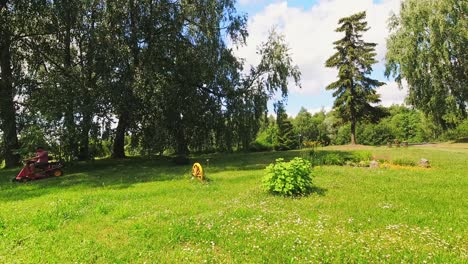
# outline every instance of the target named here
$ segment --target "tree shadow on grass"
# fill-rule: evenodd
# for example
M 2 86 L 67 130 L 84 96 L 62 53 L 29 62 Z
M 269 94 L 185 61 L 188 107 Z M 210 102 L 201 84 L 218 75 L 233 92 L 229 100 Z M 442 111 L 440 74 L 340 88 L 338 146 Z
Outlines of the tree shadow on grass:
M 465 138 L 460 138 L 454 141 L 454 143 L 468 143 L 468 137 L 463 137 Z
M 283 197 L 295 199 L 299 199 L 315 195 L 321 196 L 325 196 L 328 191 L 328 189 L 319 187 L 317 186 L 313 186 L 307 190 L 306 193 L 293 195 L 287 195 L 276 193 L 270 192 L 272 195 L 280 197 Z
M 189 165 L 179 166 L 174 165 L 169 157 L 137 158 L 132 158 L 117 160 L 107 159 L 69 164 L 64 167 L 64 176 L 57 178 L 51 178 L 24 183 L 11 183 L 10 179 L 17 175 L 20 168 L 5 170 L 0 170 L 0 201 L 7 201 L 24 200 L 44 195 L 56 193 L 65 188 L 72 188 L 78 190 L 93 188 L 101 188 L 124 189 L 140 183 L 161 181 L 182 180 L 190 175 L 191 167 L 194 162 L 201 162 L 207 173 L 213 173 L 231 170 L 258 170 L 263 169 L 278 158 L 289 160 L 295 157 L 309 158 L 310 150 L 275 152 L 253 153 L 214 154 L 191 157 Z M 317 187 L 311 192 L 320 195 L 324 195 L 326 191 Z M 339 151 L 335 151 L 335 155 L 350 155 Z
M 328 189 L 319 187 L 317 186 L 313 186 L 310 190 L 308 194 L 309 196 L 315 194 L 317 194 L 319 196 L 325 196 L 328 191 Z
M 189 175 L 189 166 L 170 166 L 170 163 L 163 160 L 152 159 L 152 160 L 136 158 L 131 159 L 115 160 L 102 160 L 91 162 L 81 162 L 70 165 L 64 167 L 64 176 L 60 177 L 54 177 L 23 183 L 18 183 L 10 181 L 18 172 L 21 168 L 5 170 L 0 170 L 0 201 L 12 201 L 25 200 L 49 194 L 57 193 L 61 190 L 71 188 L 78 190 L 94 188 L 123 189 L 128 188 L 135 184 L 149 182 L 179 180 Z

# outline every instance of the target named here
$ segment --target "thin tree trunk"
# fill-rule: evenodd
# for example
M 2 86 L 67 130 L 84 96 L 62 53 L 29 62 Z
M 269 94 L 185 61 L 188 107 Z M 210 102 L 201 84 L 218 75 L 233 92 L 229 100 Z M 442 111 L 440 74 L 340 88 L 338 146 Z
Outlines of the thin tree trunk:
M 127 128 L 128 118 L 128 114 L 125 112 L 119 116 L 119 120 L 118 125 L 116 131 L 116 135 L 114 140 L 112 157 L 115 158 L 124 158 L 126 157 L 124 149 L 125 143 L 125 133 Z
M 357 116 L 355 107 L 354 102 L 356 95 L 354 87 L 354 78 L 351 82 L 350 91 L 351 91 L 351 95 L 353 99 L 350 103 L 351 125 L 351 145 L 356 145 L 356 135 L 355 137 L 356 129 L 356 124 Z
M 65 8 L 66 8 L 67 15 L 65 23 L 66 24 L 64 40 L 64 54 L 63 54 L 65 74 L 65 81 L 63 85 L 67 93 L 72 96 L 67 96 L 68 100 L 67 99 L 64 117 L 64 124 L 66 131 L 65 141 L 66 155 L 71 159 L 75 158 L 79 153 L 78 149 L 79 145 L 77 141 L 77 137 L 75 119 L 74 112 L 74 102 L 75 98 L 74 89 L 71 79 L 70 73 L 70 69 L 72 65 L 71 44 L 71 30 L 73 21 L 72 20 L 71 8 L 68 4 Z
M 14 102 L 14 92 L 12 80 L 11 58 L 10 47 L 10 39 L 11 37 L 9 32 L 8 25 L 4 25 L 0 30 L 0 67 L 1 71 L 0 90 L 0 118 L 2 126 L 4 146 L 5 163 L 6 167 L 12 167 L 19 164 L 19 155 L 14 153 L 14 150 L 19 148 L 16 126 L 16 112 Z
M 89 147 L 89 133 L 91 129 L 92 121 L 91 115 L 89 111 L 85 111 L 83 118 L 83 120 L 81 126 L 82 127 L 81 132 L 79 154 L 78 156 L 79 160 L 87 160 L 90 158 Z
M 185 134 L 182 128 L 179 128 L 177 131 L 177 147 L 176 152 L 177 156 L 187 156 L 189 153 L 187 141 L 185 137 Z
M 356 145 L 356 138 L 355 133 L 356 127 L 356 123 L 353 119 L 351 122 L 351 145 Z

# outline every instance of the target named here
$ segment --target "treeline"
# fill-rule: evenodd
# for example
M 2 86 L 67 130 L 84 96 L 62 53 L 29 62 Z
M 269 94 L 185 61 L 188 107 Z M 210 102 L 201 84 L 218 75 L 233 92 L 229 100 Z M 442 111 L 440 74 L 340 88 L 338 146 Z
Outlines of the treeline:
M 363 33 L 369 29 L 365 11 L 340 19 L 336 30 L 341 37 L 332 44 L 336 51 L 323 66 L 338 69 L 337 78 L 325 88 L 331 90 L 335 98 L 333 111 L 310 115 L 304 109 L 293 119 L 287 117 L 283 103 L 288 93 L 288 83 L 300 84 L 300 72 L 293 62 L 283 36 L 273 30 L 258 50 L 260 61 L 258 65 L 248 65 L 234 55 L 233 48 L 244 45 L 247 35 L 246 16 L 235 11 L 235 0 L 10 0 L 0 0 L 0 157 L 8 168 L 17 165 L 21 157 L 41 145 L 63 160 L 85 160 L 100 156 L 125 157 L 128 153 L 146 155 L 172 153 L 183 159 L 191 152 L 232 151 L 268 149 L 285 150 L 302 146 L 304 142 L 319 142 L 323 145 L 352 143 L 378 145 L 391 140 L 418 142 L 466 137 L 468 110 L 468 65 L 466 61 L 468 2 L 455 0 L 402 0 L 400 15 L 392 15 L 389 20 L 385 76 L 394 78 L 397 83 L 408 88 L 407 102 L 412 108 L 397 107 L 385 108 L 376 106 L 381 100 L 375 89 L 385 84 L 372 78 L 372 65 L 376 63 L 375 43 L 365 42 Z M 276 118 L 267 117 L 267 101 L 277 98 L 275 108 Z
M 231 47 L 243 45 L 248 34 L 246 28 L 246 16 L 235 11 L 235 0 L 203 0 L 183 1 L 161 0 L 93 0 L 81 1 L 71 0 L 9 1 L 1 0 L 0 5 L 0 128 L 2 136 L 0 160 L 4 159 L 7 167 L 17 165 L 21 155 L 32 151 L 36 145 L 42 145 L 64 160 L 85 160 L 101 154 L 103 145 L 110 146 L 113 157 L 121 158 L 126 156 L 125 148 L 130 136 L 132 146 L 139 149 L 142 154 L 157 154 L 169 149 L 182 157 L 193 151 L 248 149 L 260 126 L 259 119 L 267 110 L 267 102 L 277 91 L 286 97 L 289 78 L 299 83 L 300 71 L 293 64 L 283 37 L 273 30 L 258 51 L 262 58 L 258 65 L 246 67 L 241 59 L 235 57 Z
M 351 144 L 350 134 L 351 124 L 340 118 L 337 111 L 322 111 L 312 114 L 303 107 L 295 117 L 289 117 L 280 109 L 281 115 L 275 116 L 271 115 L 263 119 L 262 126 L 256 139 L 251 145 L 251 151 L 287 150 L 320 146 Z M 378 107 L 383 114 L 379 120 L 364 120 L 356 124 L 356 140 L 358 144 L 379 146 L 397 142 L 420 143 L 464 139 L 468 138 L 468 123 L 466 119 L 455 128 L 443 132 L 429 119 L 421 111 L 401 105 L 394 105 L 390 107 Z M 280 127 L 289 127 L 281 130 Z

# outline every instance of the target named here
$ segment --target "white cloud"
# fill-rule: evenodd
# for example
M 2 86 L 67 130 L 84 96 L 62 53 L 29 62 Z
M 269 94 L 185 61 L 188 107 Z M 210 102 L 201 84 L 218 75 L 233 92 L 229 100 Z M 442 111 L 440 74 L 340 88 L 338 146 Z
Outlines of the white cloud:
M 239 4 L 244 5 L 248 5 L 257 4 L 265 2 L 265 0 L 239 0 Z
M 381 105 L 385 106 L 387 107 L 392 105 L 393 104 L 402 104 L 408 93 L 407 83 L 403 83 L 403 88 L 399 90 L 398 84 L 395 82 L 387 82 L 387 84 L 378 88 L 377 91 L 381 96 Z
M 332 107 L 328 106 L 326 107 L 322 106 L 324 107 L 316 108 L 308 109 L 308 112 L 312 114 L 312 115 L 318 113 L 322 111 L 328 112 L 332 110 Z
M 377 43 L 377 58 L 381 67 L 386 52 L 387 22 L 390 12 L 399 12 L 400 0 L 383 0 L 376 4 L 371 0 L 318 0 L 316 4 L 307 9 L 288 6 L 286 1 L 270 4 L 261 11 L 250 17 L 248 22 L 249 36 L 246 46 L 236 51 L 238 56 L 246 59 L 247 65 L 258 65 L 259 59 L 256 50 L 260 43 L 266 40 L 270 29 L 276 25 L 278 30 L 286 36 L 294 62 L 298 64 L 302 73 L 302 89 L 290 87 L 292 93 L 307 95 L 318 95 L 324 92 L 327 85 L 336 79 L 337 70 L 324 67 L 326 60 L 334 53 L 333 42 L 340 38 L 341 34 L 335 32 L 340 18 L 351 15 L 357 12 L 367 10 L 367 22 L 371 28 L 364 36 L 365 41 Z M 397 97 L 401 95 L 397 89 L 382 88 L 378 90 L 385 92 L 385 98 Z M 241 0 L 242 3 L 262 0 Z

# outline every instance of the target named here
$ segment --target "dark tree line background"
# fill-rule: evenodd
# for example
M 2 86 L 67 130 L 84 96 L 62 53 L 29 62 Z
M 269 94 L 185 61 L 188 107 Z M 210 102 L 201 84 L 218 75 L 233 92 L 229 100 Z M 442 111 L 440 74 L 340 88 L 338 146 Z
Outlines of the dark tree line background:
M 293 64 L 283 37 L 274 31 L 259 49 L 262 59 L 259 65 L 245 69 L 242 61 L 234 56 L 227 42 L 242 46 L 247 36 L 246 17 L 236 11 L 233 0 L 196 0 L 192 1 L 154 0 L 91 0 L 83 1 L 63 0 L 1 1 L 0 26 L 0 116 L 2 140 L 2 155 L 7 167 L 17 165 L 21 155 L 31 151 L 36 144 L 44 145 L 65 160 L 85 160 L 102 154 L 104 148 L 110 149 L 113 157 L 122 159 L 126 154 L 125 146 L 130 145 L 142 154 L 157 154 L 169 149 L 182 157 L 193 151 L 248 149 L 258 132 L 261 116 L 266 114 L 268 100 L 277 92 L 287 97 L 287 81 L 291 78 L 299 84 L 300 72 Z

